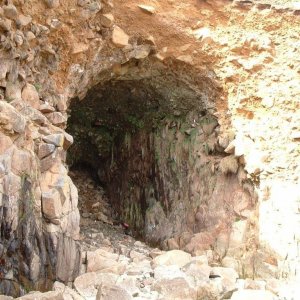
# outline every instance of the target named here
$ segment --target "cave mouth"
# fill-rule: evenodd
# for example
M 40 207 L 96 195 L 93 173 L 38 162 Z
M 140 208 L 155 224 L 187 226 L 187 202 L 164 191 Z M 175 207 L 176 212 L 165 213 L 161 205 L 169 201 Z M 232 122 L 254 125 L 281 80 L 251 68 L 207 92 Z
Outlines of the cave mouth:
M 171 204 L 167 195 L 170 191 L 165 190 L 169 184 L 173 185 L 179 184 L 175 178 L 177 160 L 176 155 L 183 156 L 178 158 L 184 164 L 183 168 L 188 168 L 189 148 L 192 140 L 197 133 L 200 123 L 211 123 L 215 128 L 217 124 L 216 119 L 201 107 L 197 100 L 191 105 L 191 99 L 185 103 L 181 95 L 180 101 L 164 97 L 164 96 L 143 80 L 115 80 L 95 87 L 89 91 L 83 100 L 73 99 L 70 108 L 71 114 L 69 119 L 67 131 L 73 135 L 75 142 L 68 155 L 68 164 L 73 175 L 86 177 L 90 179 L 91 184 L 96 185 L 104 191 L 112 208 L 111 220 L 115 223 L 125 222 L 130 225 L 132 233 L 135 237 L 156 245 L 162 241 L 149 236 L 146 229 L 157 226 L 158 220 L 150 221 L 146 211 L 156 206 L 157 212 L 167 216 Z M 175 177 L 167 179 L 171 183 L 165 184 L 159 165 L 165 157 L 160 156 L 169 156 L 165 162 L 169 175 Z M 87 217 L 87 205 L 80 204 L 82 215 Z M 179 151 L 174 144 L 180 140 L 181 148 Z M 166 145 L 161 144 L 166 137 L 168 140 Z M 91 207 L 89 215 L 94 214 Z M 73 178 L 76 185 L 77 179 Z
M 167 66 L 161 65 L 142 66 L 131 62 L 130 66 L 118 68 L 118 76 L 105 80 L 91 88 L 83 99 L 72 99 L 70 106 L 70 114 L 67 131 L 74 136 L 74 143 L 68 153 L 67 161 L 71 171 L 84 171 L 82 176 L 90 176 L 95 184 L 102 190 L 111 208 L 111 222 L 123 222 L 129 224 L 133 236 L 144 241 L 153 246 L 160 246 L 167 249 L 178 248 L 191 252 L 196 251 L 190 243 L 194 233 L 208 232 L 215 238 L 220 232 L 220 228 L 229 228 L 236 219 L 242 219 L 248 217 L 234 209 L 234 203 L 243 199 L 243 210 L 251 207 L 251 196 L 243 188 L 237 175 L 242 168 L 236 159 L 232 157 L 219 167 L 221 160 L 228 155 L 218 141 L 220 127 L 214 113 L 214 104 L 219 94 L 218 89 L 211 78 L 200 73 L 188 71 L 184 65 Z M 209 249 L 216 240 L 213 239 L 206 244 Z

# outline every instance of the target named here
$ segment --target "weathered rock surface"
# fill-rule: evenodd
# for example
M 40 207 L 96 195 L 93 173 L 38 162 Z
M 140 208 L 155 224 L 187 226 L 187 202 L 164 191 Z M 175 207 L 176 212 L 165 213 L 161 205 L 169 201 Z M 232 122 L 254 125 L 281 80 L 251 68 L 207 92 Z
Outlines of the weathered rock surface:
M 0 291 L 15 297 L 23 295 L 25 290 L 49 290 L 57 279 L 68 285 L 79 275 L 82 261 L 77 190 L 68 174 L 66 163 L 66 152 L 74 139 L 64 131 L 73 117 L 73 103 L 79 103 L 80 113 L 75 124 L 75 145 L 72 157 L 91 162 L 102 183 L 109 183 L 108 195 L 121 223 L 128 223 L 132 234 L 147 236 L 148 241 L 167 250 L 183 250 L 195 256 L 205 255 L 208 261 L 234 266 L 241 275 L 271 280 L 274 276 L 299 281 L 299 114 L 299 57 L 298 36 L 300 31 L 299 6 L 295 1 L 199 1 L 167 1 L 143 3 L 134 0 L 98 1 L 27 0 L 3 2 L 0 7 L 0 277 Z M 154 259 L 138 249 L 123 248 L 114 258 L 89 253 L 85 269 L 112 272 L 116 275 L 144 276 L 137 279 L 142 298 L 152 298 L 174 292 L 173 298 L 212 297 L 233 291 L 235 274 L 208 274 L 217 277 L 211 280 L 206 277 L 213 266 L 194 264 L 190 254 L 178 255 L 178 263 L 171 254 L 152 251 Z M 154 284 L 151 263 L 168 267 L 164 276 L 170 273 L 174 265 L 179 278 L 161 278 Z M 99 200 L 96 219 L 110 224 L 109 209 Z M 30 294 L 28 299 L 61 299 L 63 291 L 46 294 Z M 232 297 L 248 297 L 252 292 L 258 297 L 271 297 L 268 292 L 236 291 Z M 284 292 L 269 284 L 269 290 L 284 297 Z M 286 289 L 286 298 L 292 299 L 297 292 Z M 192 285 L 205 279 L 209 282 L 198 288 Z M 116 242 L 105 237 L 108 249 Z M 125 134 L 117 142 L 116 133 L 121 130 Z M 99 287 L 96 282 L 92 292 L 95 298 Z M 191 280 L 187 278 L 199 271 L 200 276 Z M 120 287 L 107 293 L 122 293 Z M 164 272 L 156 268 L 157 279 Z M 103 110 L 107 118 L 98 117 Z

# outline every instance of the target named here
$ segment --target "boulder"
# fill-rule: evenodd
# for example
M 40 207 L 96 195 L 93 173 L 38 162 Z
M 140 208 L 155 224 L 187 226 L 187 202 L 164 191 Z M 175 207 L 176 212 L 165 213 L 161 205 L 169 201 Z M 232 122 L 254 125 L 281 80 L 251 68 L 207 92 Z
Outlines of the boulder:
M 172 251 L 168 251 L 158 256 L 153 259 L 153 265 L 156 266 L 163 266 L 176 265 L 180 267 L 181 268 L 182 267 L 191 261 L 191 255 L 188 253 L 181 250 L 170 250 Z
M 60 0 L 44 0 L 45 3 L 48 8 L 56 8 L 60 6 Z
M 101 285 L 98 290 L 96 298 L 96 300 L 114 300 L 118 299 L 123 300 L 129 300 L 133 299 L 132 297 L 124 288 L 114 285 L 109 286 Z
M 104 286 L 108 286 L 115 285 L 116 282 L 118 278 L 118 276 L 114 274 L 109 273 L 105 273 L 105 274 L 93 272 L 89 272 L 82 275 L 76 278 L 74 282 L 74 286 L 76 290 L 84 299 L 88 299 L 90 297 L 96 297 L 98 290 L 98 286 L 102 285 Z
M 60 282 L 56 281 L 53 286 L 53 290 L 56 291 L 61 292 L 63 295 L 64 300 L 84 300 L 84 298 L 78 294 L 72 289 Z
M 154 283 L 151 289 L 158 292 L 158 293 L 162 295 L 162 299 L 167 300 L 183 300 L 181 299 L 190 300 L 196 300 L 197 298 L 197 294 L 196 290 L 192 288 L 189 284 L 186 279 L 179 277 L 180 278 L 168 279 L 162 279 Z
M 12 145 L 13 144 L 10 138 L 7 136 L 1 133 L 0 134 L 0 155 L 4 154 L 6 150 L 8 150 Z
M 99 249 L 95 251 L 91 251 L 87 252 L 87 272 L 93 272 L 103 270 L 105 269 L 114 267 L 119 265 L 120 264 L 116 261 L 118 260 L 118 255 L 104 250 L 103 249 Z

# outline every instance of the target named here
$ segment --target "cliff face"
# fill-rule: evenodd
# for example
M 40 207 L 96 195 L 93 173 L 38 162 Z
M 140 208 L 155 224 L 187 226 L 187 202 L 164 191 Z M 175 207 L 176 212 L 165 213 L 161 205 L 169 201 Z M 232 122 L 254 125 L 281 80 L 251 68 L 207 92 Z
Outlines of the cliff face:
M 91 166 L 105 185 L 112 204 L 123 219 L 132 224 L 137 234 L 147 241 L 169 249 L 180 248 L 197 255 L 211 248 L 217 261 L 227 256 L 236 258 L 244 266 L 240 271 L 250 276 L 299 277 L 299 157 L 300 153 L 299 102 L 299 8 L 296 3 L 277 4 L 260 1 L 149 1 L 145 4 L 135 0 L 95 1 L 52 0 L 36 1 L 1 1 L 0 14 L 0 276 L 0 292 L 17 295 L 31 289 L 48 290 L 56 279 L 66 283 L 73 281 L 79 273 L 80 261 L 78 193 L 68 173 L 68 165 L 84 162 Z

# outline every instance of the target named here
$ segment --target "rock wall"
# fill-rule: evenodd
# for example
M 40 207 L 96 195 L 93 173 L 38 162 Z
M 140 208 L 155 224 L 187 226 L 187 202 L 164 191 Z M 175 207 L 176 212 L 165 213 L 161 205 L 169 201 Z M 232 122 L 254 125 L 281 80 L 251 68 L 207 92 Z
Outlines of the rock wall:
M 295 277 L 299 276 L 299 171 L 299 103 L 296 99 L 299 95 L 299 9 L 287 2 L 283 5 L 246 1 L 186 1 L 182 4 L 175 1 L 148 1 L 153 9 L 138 6 L 142 3 L 135 0 L 123 1 L 63 1 L 9 0 L 1 2 L 0 17 L 0 205 L 1 219 L 0 266 L 1 290 L 16 295 L 22 290 L 34 288 L 45 289 L 56 278 L 65 282 L 72 281 L 78 272 L 77 263 L 80 259 L 80 250 L 76 241 L 79 231 L 79 215 L 77 207 L 77 191 L 68 175 L 65 163 L 66 151 L 72 143 L 72 138 L 64 130 L 68 119 L 67 110 L 70 99 L 75 97 L 84 98 L 88 90 L 99 83 L 127 74 L 127 61 L 134 60 L 138 68 L 139 62 L 150 55 L 163 65 L 176 60 L 175 66 L 183 64 L 190 72 L 180 73 L 179 82 L 183 82 L 198 94 L 218 120 L 220 127 L 218 142 L 229 153 L 243 161 L 249 178 L 255 183 L 258 196 L 260 246 L 264 253 L 274 253 L 278 262 L 262 254 L 264 261 L 279 267 L 280 276 Z M 209 93 L 203 93 L 203 86 L 207 91 L 213 86 Z M 166 77 L 161 86 L 169 83 Z M 206 95 L 212 93 L 213 97 L 207 99 Z M 216 87 L 220 93 L 213 93 Z M 200 74 L 201 79 L 194 80 Z

